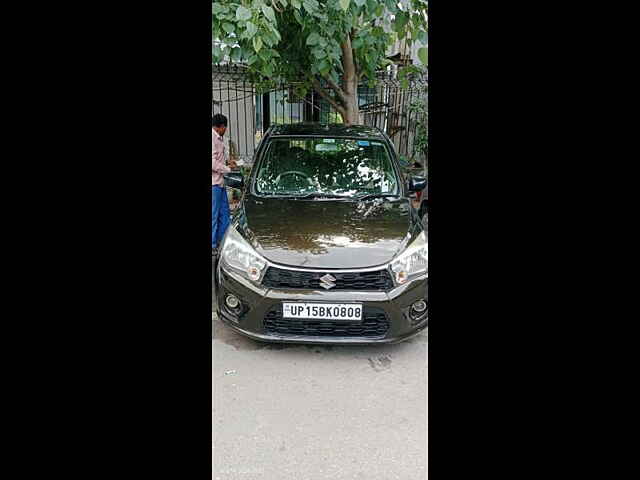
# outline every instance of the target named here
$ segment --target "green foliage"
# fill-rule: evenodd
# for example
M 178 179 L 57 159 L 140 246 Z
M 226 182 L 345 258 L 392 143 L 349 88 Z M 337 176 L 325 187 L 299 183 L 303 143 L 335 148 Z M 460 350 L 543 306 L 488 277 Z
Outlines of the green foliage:
M 327 117 L 327 123 L 336 124 L 340 124 L 344 123 L 341 115 L 337 112 L 330 112 Z
M 426 43 L 427 33 L 426 17 L 428 0 L 215 0 L 212 5 L 213 17 L 213 39 L 222 43 L 214 45 L 213 62 L 217 63 L 227 56 L 248 65 L 255 80 L 268 84 L 278 79 L 287 80 L 297 79 L 303 76 L 315 75 L 337 80 L 344 70 L 341 46 L 349 39 L 355 55 L 355 64 L 358 72 L 364 79 L 374 79 L 376 71 L 390 63 L 386 59 L 387 49 L 398 39 L 406 39 L 409 45 L 416 40 Z M 420 58 L 426 60 L 426 48 L 418 50 Z
M 423 65 L 428 65 L 428 57 L 427 48 L 425 47 L 423 47 L 418 50 L 418 56 Z

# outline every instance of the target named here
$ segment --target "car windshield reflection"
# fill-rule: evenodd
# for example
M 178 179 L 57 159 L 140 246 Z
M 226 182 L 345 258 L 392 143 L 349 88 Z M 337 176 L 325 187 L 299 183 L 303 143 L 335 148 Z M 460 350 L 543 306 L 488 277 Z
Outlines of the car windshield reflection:
M 256 192 L 264 196 L 275 196 L 309 198 L 360 198 L 366 196 L 395 196 L 399 194 L 399 183 L 388 152 L 383 143 L 377 141 L 336 138 L 279 138 L 271 140 L 256 176 Z

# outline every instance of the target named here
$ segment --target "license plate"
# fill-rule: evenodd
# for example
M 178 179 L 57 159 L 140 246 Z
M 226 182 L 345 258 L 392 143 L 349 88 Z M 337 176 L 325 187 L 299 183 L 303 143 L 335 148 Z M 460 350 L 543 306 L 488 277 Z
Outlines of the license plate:
M 306 319 L 333 320 L 362 321 L 363 308 L 361 304 L 331 304 L 325 303 L 321 304 L 313 303 L 289 303 L 283 302 L 283 318 Z

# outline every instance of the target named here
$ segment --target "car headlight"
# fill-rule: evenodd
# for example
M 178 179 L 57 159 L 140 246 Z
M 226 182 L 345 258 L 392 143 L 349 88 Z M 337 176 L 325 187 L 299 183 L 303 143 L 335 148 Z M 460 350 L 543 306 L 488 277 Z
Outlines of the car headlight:
M 399 286 L 418 276 L 428 272 L 428 244 L 424 230 L 413 243 L 406 248 L 404 252 L 397 257 L 391 264 L 391 269 L 394 274 L 394 279 Z
M 221 259 L 224 265 L 238 272 L 248 279 L 254 282 L 259 282 L 265 270 L 267 263 L 239 233 L 234 228 L 230 226 L 226 235 L 223 248 L 221 254 Z

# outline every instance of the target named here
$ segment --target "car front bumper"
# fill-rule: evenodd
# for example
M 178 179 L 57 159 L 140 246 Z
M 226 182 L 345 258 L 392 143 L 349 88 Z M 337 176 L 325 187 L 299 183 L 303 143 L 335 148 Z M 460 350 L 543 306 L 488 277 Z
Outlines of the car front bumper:
M 253 284 L 236 273 L 227 271 L 219 263 L 216 278 L 217 312 L 220 320 L 237 332 L 258 341 L 312 344 L 360 344 L 395 343 L 403 341 L 419 333 L 427 327 L 428 319 L 428 309 L 419 316 L 412 315 L 411 306 L 420 299 L 428 303 L 427 275 L 387 291 L 365 291 L 345 290 L 329 291 L 290 289 L 272 289 Z M 284 301 L 291 302 L 344 303 L 361 303 L 365 311 L 383 313 L 388 327 L 382 335 L 342 335 L 338 332 L 329 335 L 317 333 L 312 334 L 284 333 L 268 327 L 265 318 L 281 310 L 281 306 Z M 241 305 L 236 309 L 229 308 L 225 302 L 227 294 L 232 294 L 240 299 Z M 350 325 L 354 322 L 328 322 L 333 324 Z M 295 321 L 301 324 L 306 321 Z M 312 320 L 308 322 L 323 322 Z

